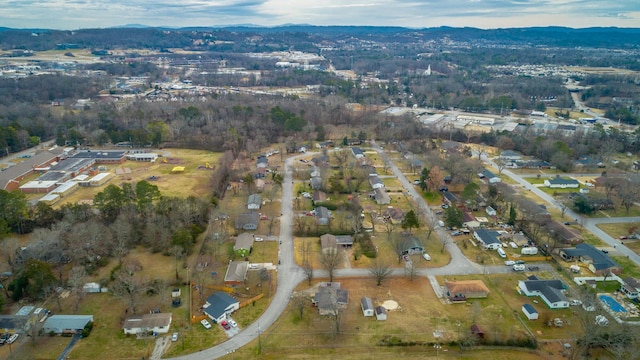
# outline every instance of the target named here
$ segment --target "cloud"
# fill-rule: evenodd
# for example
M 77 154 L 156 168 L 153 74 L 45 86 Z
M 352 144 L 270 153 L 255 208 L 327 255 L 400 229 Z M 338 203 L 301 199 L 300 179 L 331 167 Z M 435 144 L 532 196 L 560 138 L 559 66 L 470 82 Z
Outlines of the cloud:
M 156 26 L 210 26 L 248 23 L 271 26 L 289 23 L 305 23 L 319 25 L 366 25 L 428 27 L 445 25 L 452 26 L 472 26 L 484 28 L 560 25 L 573 27 L 606 26 L 634 27 L 640 24 L 640 1 L 634 0 L 604 1 L 598 0 L 357 0 L 156 0 L 5 0 L 0 2 L 0 25 L 21 28 L 41 27 L 59 29 L 67 29 L 105 27 L 134 23 Z

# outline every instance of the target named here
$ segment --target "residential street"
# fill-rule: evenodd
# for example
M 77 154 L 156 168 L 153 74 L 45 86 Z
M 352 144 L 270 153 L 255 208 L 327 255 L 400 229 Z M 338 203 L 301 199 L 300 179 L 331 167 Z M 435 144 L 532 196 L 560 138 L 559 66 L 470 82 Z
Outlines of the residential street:
M 293 290 L 304 278 L 304 272 L 294 263 L 294 251 L 292 231 L 294 214 L 293 207 L 293 188 L 292 165 L 299 157 L 313 155 L 309 153 L 286 159 L 282 195 L 280 227 L 280 264 L 278 268 L 278 284 L 276 292 L 269 306 L 258 320 L 240 331 L 237 335 L 218 345 L 195 353 L 175 358 L 182 360 L 206 360 L 218 358 L 231 353 L 258 338 L 260 332 L 270 327 L 285 310 Z M 451 263 L 439 268 L 422 268 L 415 271 L 418 276 L 458 275 L 502 273 L 509 273 L 513 271 L 510 266 L 498 265 L 480 265 L 467 259 L 444 228 L 437 226 L 437 218 L 415 188 L 394 162 L 390 161 L 387 154 L 373 141 L 372 146 L 389 165 L 396 178 L 401 182 L 405 192 L 414 200 L 418 207 L 417 212 L 433 229 L 451 256 Z M 597 228 L 597 223 L 640 221 L 640 217 L 621 218 L 584 219 L 568 209 L 565 214 L 575 219 L 579 219 L 584 226 L 601 239 L 612 246 L 617 245 L 615 250 L 627 256 L 640 265 L 640 257 Z M 558 203 L 551 197 L 512 172 L 506 170 L 501 173 L 518 182 L 522 187 L 530 190 L 554 207 L 559 207 Z M 347 268 L 335 271 L 335 277 L 371 277 L 368 269 Z M 543 271 L 553 271 L 553 265 L 546 263 L 534 263 Z M 394 268 L 391 276 L 405 276 L 405 271 L 401 268 Z M 314 269 L 314 277 L 327 277 L 326 270 Z M 486 162 L 495 165 L 490 159 L 482 158 Z

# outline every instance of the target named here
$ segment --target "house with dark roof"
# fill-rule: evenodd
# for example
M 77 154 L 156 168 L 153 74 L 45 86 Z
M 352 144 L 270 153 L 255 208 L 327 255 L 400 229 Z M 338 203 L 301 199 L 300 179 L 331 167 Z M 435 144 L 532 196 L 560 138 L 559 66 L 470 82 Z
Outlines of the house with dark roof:
M 365 155 L 361 148 L 357 147 L 352 147 L 351 149 L 353 154 L 356 159 L 361 159 L 365 157 Z
M 256 212 L 250 212 L 244 213 L 239 215 L 235 222 L 235 229 L 251 230 L 255 230 L 258 228 L 259 220 L 259 214 Z
M 606 254 L 589 244 L 583 243 L 578 245 L 574 248 L 565 248 L 560 250 L 560 256 L 568 262 L 579 261 L 587 266 L 594 274 L 602 276 L 610 274 L 618 274 L 622 273 L 623 268 Z
M 522 310 L 526 317 L 530 320 L 536 320 L 540 317 L 536 309 L 530 304 L 525 304 L 522 306 Z
M 361 308 L 364 316 L 366 317 L 370 317 L 374 316 L 375 309 L 374 308 L 371 298 L 365 296 L 361 298 Z
M 249 261 L 230 261 L 227 270 L 225 274 L 224 280 L 225 284 L 241 284 L 245 282 L 247 278 L 247 273 L 249 265 Z
M 349 292 L 345 289 L 341 289 L 339 283 L 328 283 L 323 286 L 321 286 L 314 296 L 312 303 L 318 308 L 319 314 L 323 316 L 328 315 L 335 315 L 337 311 L 346 309 L 349 301 Z
M 569 308 L 569 300 L 563 292 L 567 287 L 561 280 L 544 280 L 537 279 L 533 280 L 520 280 L 518 283 L 518 292 L 529 297 L 536 296 L 540 297 L 551 309 L 565 308 Z
M 239 309 L 239 301 L 229 295 L 226 292 L 220 291 L 213 294 L 207 298 L 204 307 L 204 313 L 212 320 L 216 323 L 226 319 L 228 315 Z
M 501 152 L 499 157 L 504 160 L 512 161 L 519 160 L 522 158 L 522 154 L 516 151 L 512 150 L 505 150 Z
M 314 209 L 314 214 L 316 221 L 317 224 L 322 225 L 328 225 L 331 218 L 331 214 L 329 210 L 325 207 L 323 206 L 319 206 Z
M 558 176 L 553 178 L 544 180 L 544 185 L 549 188 L 559 188 L 563 189 L 570 188 L 579 188 L 580 183 L 577 180 L 573 179 L 566 179 Z
M 312 200 L 315 202 L 319 202 L 326 201 L 328 197 L 327 198 L 327 194 L 323 191 L 317 190 L 315 190 L 312 195 Z
M 620 290 L 630 299 L 636 299 L 640 297 L 640 283 L 637 279 L 630 277 L 628 277 L 623 279 L 623 283 Z
M 259 168 L 266 168 L 268 165 L 268 158 L 265 156 L 258 156 L 256 162 L 256 167 Z
M 338 246 L 347 247 L 349 247 L 353 245 L 353 239 L 351 235 L 337 235 L 336 238 L 336 242 Z
M 443 197 L 443 201 L 449 205 L 450 206 L 457 206 L 457 204 L 460 203 L 460 198 L 453 193 L 448 191 L 445 191 L 441 192 Z
M 577 244 L 582 243 L 583 239 L 580 232 L 569 227 L 558 221 L 554 221 L 547 222 L 546 227 L 547 232 L 548 232 L 559 239 L 564 243 L 569 244 Z
M 502 247 L 502 243 L 499 238 L 500 234 L 498 231 L 484 229 L 480 228 L 475 230 L 473 236 L 482 246 L 486 249 L 496 250 Z
M 313 190 L 321 190 L 322 188 L 322 178 L 318 176 L 317 176 L 310 178 L 310 185 Z
M 501 179 L 490 171 L 486 169 L 483 169 L 483 171 L 477 175 L 482 179 L 486 179 L 486 180 L 489 184 L 493 184 L 501 182 Z
M 419 239 L 412 235 L 408 234 L 403 236 L 403 238 L 401 241 L 402 251 L 402 255 L 422 254 L 424 251 L 424 247 Z

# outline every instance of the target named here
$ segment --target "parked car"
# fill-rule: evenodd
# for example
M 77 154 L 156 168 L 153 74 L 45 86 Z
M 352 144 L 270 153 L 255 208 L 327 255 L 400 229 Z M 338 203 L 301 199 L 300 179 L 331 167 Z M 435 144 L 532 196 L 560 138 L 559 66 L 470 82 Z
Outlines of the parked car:
M 19 336 L 19 334 L 15 333 L 17 334 L 12 334 L 6 341 L 6 343 L 11 344 L 16 341 Z
M 220 322 L 220 325 L 226 330 L 230 330 L 231 328 L 231 327 L 227 321 L 225 320 L 224 320 Z
M 178 333 L 176 332 L 172 334 L 172 342 L 176 342 L 178 339 Z
M 606 254 L 607 254 L 610 252 L 606 249 L 601 249 L 602 252 Z
M 202 319 L 204 320 L 201 320 L 201 324 L 206 328 L 204 329 L 211 329 L 212 327 L 212 326 L 206 319 Z
M 263 237 L 256 237 L 258 236 L 254 237 L 254 241 L 256 242 L 260 242 L 265 240 L 264 239 Z
M 513 266 L 513 271 L 523 271 L 525 270 L 525 266 L 522 264 L 516 264 L 514 265 Z
M 236 323 L 233 319 L 229 319 L 228 322 L 232 327 L 237 327 L 237 321 Z
M 516 262 L 512 260 L 507 260 L 506 262 L 505 260 L 505 265 L 508 266 L 512 266 L 516 264 Z
M 424 253 L 423 256 L 424 259 L 428 261 L 432 260 L 431 259 L 430 255 L 426 253 Z
M 249 269 L 259 269 L 260 267 L 260 265 L 256 264 L 249 264 Z
M 529 266 L 528 269 L 530 271 L 538 271 L 540 269 L 539 266 Z
M 420 184 L 420 180 L 414 180 L 413 183 L 415 185 L 419 185 Z
M 517 259 L 516 264 L 525 264 L 525 261 L 523 260 L 518 260 Z

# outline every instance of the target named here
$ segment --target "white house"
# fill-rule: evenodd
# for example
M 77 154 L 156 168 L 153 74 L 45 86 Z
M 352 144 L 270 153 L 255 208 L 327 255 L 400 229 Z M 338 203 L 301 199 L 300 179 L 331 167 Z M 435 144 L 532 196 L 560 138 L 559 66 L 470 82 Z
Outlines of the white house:
M 473 235 L 475 239 L 477 239 L 485 249 L 497 250 L 502 247 L 502 242 L 498 239 L 499 234 L 497 231 L 489 230 L 481 228 L 476 230 L 475 230 Z
M 226 292 L 220 291 L 213 294 L 207 298 L 204 306 L 203 306 L 205 314 L 212 320 L 216 323 L 218 323 L 226 319 L 228 315 L 239 309 L 239 301 L 229 295 Z
M 376 175 L 369 177 L 369 182 L 373 190 L 378 189 L 384 188 L 384 182 Z
M 566 288 L 566 286 L 561 280 L 542 280 L 536 279 L 534 280 L 520 280 L 518 283 L 518 292 L 527 296 L 539 296 L 551 309 L 565 308 L 569 308 L 569 300 L 563 292 Z
M 522 306 L 522 310 L 526 317 L 530 320 L 536 320 L 540 317 L 537 311 L 532 305 L 528 304 L 525 304 Z
M 151 332 L 161 334 L 170 332 L 169 331 L 172 320 L 172 313 L 156 313 L 154 314 L 132 315 L 125 320 L 123 327 L 125 334 L 133 334 Z
M 568 188 L 577 188 L 579 187 L 579 183 L 577 180 L 573 179 L 565 179 L 560 177 L 556 177 L 551 179 L 545 179 L 543 184 L 547 187 L 552 188 L 559 188 L 563 189 Z
M 364 316 L 367 317 L 374 316 L 374 307 L 371 298 L 367 297 L 363 297 L 361 300 L 361 306 L 363 313 Z
M 527 247 L 523 247 L 521 250 L 521 254 L 524 255 L 536 255 L 538 252 L 538 248 L 534 246 L 529 246 Z
M 497 214 L 496 210 L 490 206 L 488 206 L 485 208 L 485 212 L 490 216 L 496 216 Z
M 487 180 L 489 182 L 487 183 L 493 184 L 501 182 L 501 179 L 490 171 L 486 169 L 485 169 L 479 174 L 478 174 L 480 178 L 483 178 Z

